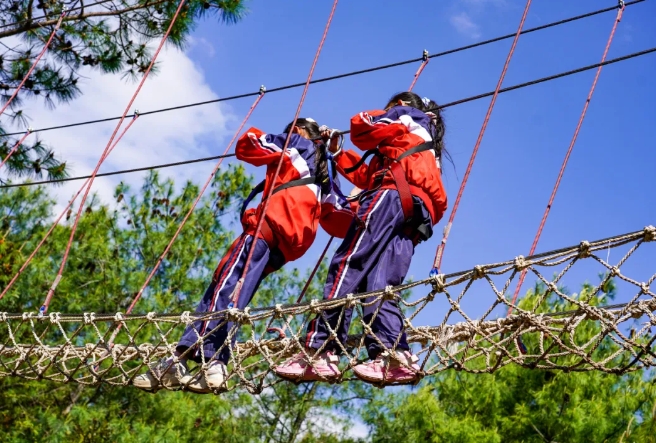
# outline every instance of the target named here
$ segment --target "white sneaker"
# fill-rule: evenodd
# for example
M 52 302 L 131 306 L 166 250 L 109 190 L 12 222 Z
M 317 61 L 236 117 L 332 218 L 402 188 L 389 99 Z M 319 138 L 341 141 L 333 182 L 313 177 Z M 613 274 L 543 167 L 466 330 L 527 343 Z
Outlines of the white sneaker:
M 133 385 L 138 388 L 149 391 L 158 391 L 161 387 L 172 388 L 177 387 L 188 380 L 190 376 L 185 359 L 177 363 L 173 363 L 172 358 L 167 359 L 162 359 L 155 367 L 140 375 L 134 378 Z
M 186 387 L 190 390 L 197 393 L 207 393 L 222 386 L 228 375 L 226 366 L 222 361 L 212 360 L 205 371 L 200 371 Z

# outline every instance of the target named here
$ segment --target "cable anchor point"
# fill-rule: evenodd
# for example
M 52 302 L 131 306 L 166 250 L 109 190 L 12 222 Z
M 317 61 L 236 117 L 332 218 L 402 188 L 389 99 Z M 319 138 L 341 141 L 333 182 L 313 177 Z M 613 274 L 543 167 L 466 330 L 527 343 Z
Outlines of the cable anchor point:
M 625 0 L 618 0 L 618 8 L 623 9 L 625 6 Z
M 263 85 L 261 85 L 259 90 L 259 94 L 262 95 L 264 95 L 266 92 L 266 87 Z
M 422 60 L 425 61 L 423 62 L 428 61 L 429 55 L 429 54 L 428 50 L 424 49 L 422 55 Z
M 135 110 L 133 114 L 133 118 L 135 119 L 139 117 L 140 115 L 140 113 L 138 109 L 135 109 Z

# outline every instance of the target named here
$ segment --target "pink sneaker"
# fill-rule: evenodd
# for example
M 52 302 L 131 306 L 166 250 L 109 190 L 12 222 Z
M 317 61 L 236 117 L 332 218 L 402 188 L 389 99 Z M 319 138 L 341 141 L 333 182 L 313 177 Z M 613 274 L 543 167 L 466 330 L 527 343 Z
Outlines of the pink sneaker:
M 311 361 L 308 361 L 303 353 L 299 353 L 277 366 L 273 367 L 273 371 L 279 376 L 283 378 L 298 382 L 305 381 L 316 381 L 331 380 L 339 377 L 341 374 L 336 364 L 340 359 L 331 352 L 324 352 L 314 356 Z M 309 356 L 315 351 L 311 350 L 307 352 Z
M 416 355 L 411 354 L 407 351 L 400 352 L 396 352 L 397 359 L 392 358 L 389 352 L 383 352 L 374 360 L 369 362 L 357 365 L 353 369 L 354 373 L 361 379 L 367 382 L 378 384 L 409 384 L 418 381 L 420 368 L 416 363 L 418 359 Z

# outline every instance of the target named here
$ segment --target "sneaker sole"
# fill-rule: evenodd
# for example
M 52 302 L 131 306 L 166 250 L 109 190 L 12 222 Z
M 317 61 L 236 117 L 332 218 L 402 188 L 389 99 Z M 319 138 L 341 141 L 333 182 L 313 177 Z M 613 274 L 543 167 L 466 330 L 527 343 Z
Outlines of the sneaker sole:
M 405 385 L 414 384 L 419 381 L 421 377 L 417 375 L 417 376 L 411 379 L 405 380 L 394 380 L 389 378 L 385 379 L 380 379 L 366 376 L 355 371 L 353 371 L 356 376 L 363 381 L 371 384 L 382 385 Z

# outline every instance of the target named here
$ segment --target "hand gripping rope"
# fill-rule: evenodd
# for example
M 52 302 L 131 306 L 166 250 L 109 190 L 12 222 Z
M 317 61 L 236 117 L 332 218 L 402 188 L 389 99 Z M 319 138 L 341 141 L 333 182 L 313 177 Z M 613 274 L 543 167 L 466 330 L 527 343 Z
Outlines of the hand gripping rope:
M 115 129 L 92 174 L 81 201 L 72 227 L 71 232 L 58 273 L 49 290 L 45 300 L 39 312 L 41 316 L 46 313 L 57 286 L 61 280 L 63 273 L 83 209 L 95 177 L 101 165 L 115 145 L 112 144 L 118 132 L 120 127 L 125 119 L 129 110 L 136 99 L 145 82 L 179 15 L 186 0 L 180 0 L 180 2 L 166 32 L 162 38 L 159 45 L 152 58 L 137 88 L 125 109 Z
M 430 276 L 435 276 L 439 274 L 444 250 L 459 204 L 470 174 L 484 134 L 506 73 L 513 55 L 531 4 L 531 0 L 527 0 L 520 23 L 497 84 L 495 91 L 493 95 L 471 156 L 460 187 L 448 222 L 444 229 L 442 240 L 437 249 L 435 258 L 433 268 L 430 272 Z
M 334 238 L 332 235 L 328 241 L 303 288 L 296 301 L 296 304 L 300 303 L 303 299 L 327 252 Z M 347 205 L 350 198 L 344 195 L 338 187 L 334 185 L 333 178 L 333 157 L 331 152 L 326 149 L 326 154 L 328 158 L 328 175 L 330 183 L 330 188 L 333 193 L 334 191 Z M 424 50 L 422 63 L 415 74 L 412 82 L 408 90 L 411 91 L 429 60 L 428 55 L 428 51 Z M 282 328 L 271 327 L 274 318 L 271 318 L 266 329 L 269 333 L 278 332 L 278 338 L 283 339 L 286 335 Z M 341 137 L 339 150 L 341 150 L 344 142 L 344 134 L 351 131 L 332 131 L 330 138 L 337 134 Z
M 60 27 L 67 10 L 65 8 L 61 14 L 49 38 L 39 54 L 23 79 L 12 95 L 2 108 L 0 111 L 1 116 L 10 105 L 24 85 L 27 80 L 32 73 L 36 66 L 47 50 L 55 35 L 57 31 Z
M 576 142 L 577 138 L 597 84 L 603 65 L 605 61 L 611 45 L 618 25 L 621 20 L 626 5 L 623 0 L 619 0 L 618 11 L 602 56 L 601 63 L 597 70 L 572 138 L 565 156 L 548 202 L 544 212 L 537 231 L 530 249 L 529 256 L 534 254 L 542 232 L 549 214 L 566 167 Z M 521 273 L 511 303 L 508 308 L 507 315 L 511 314 L 526 275 L 527 269 L 521 270 Z
M 270 200 L 273 189 L 273 185 L 269 190 L 268 195 L 264 198 L 263 196 L 264 204 L 253 237 L 253 242 L 248 254 L 241 276 L 237 283 L 232 295 L 232 301 L 228 307 L 231 308 L 238 305 L 239 296 L 243 283 L 245 274 L 247 276 L 248 269 L 255 247 L 255 243 L 259 237 L 262 225 Z M 332 8 L 325 27 L 324 32 L 318 47 L 298 106 L 291 126 L 294 127 L 297 121 L 309 87 L 310 82 L 325 40 L 339 0 L 334 0 Z M 286 155 L 288 146 L 291 138 L 291 130 L 287 137 L 281 153 L 277 168 L 272 179 L 274 184 L 280 172 L 284 157 Z

